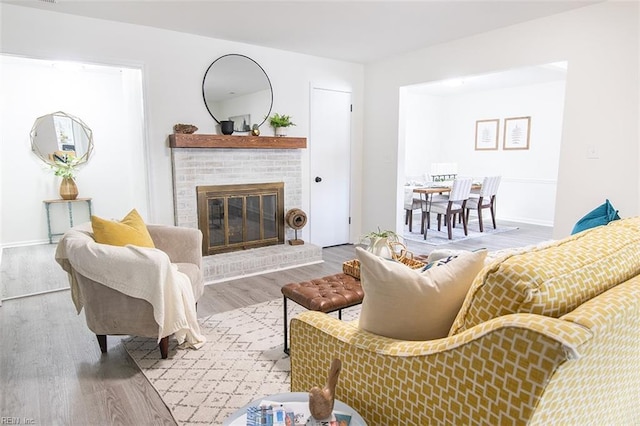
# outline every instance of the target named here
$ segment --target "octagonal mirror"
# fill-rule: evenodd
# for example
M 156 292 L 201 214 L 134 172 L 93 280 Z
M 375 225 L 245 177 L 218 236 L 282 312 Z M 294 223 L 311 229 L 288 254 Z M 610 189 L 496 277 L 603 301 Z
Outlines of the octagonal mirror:
M 35 121 L 30 134 L 32 151 L 45 163 L 52 165 L 56 162 L 66 162 L 68 157 L 76 157 L 79 165 L 88 161 L 93 150 L 93 138 L 91 129 L 81 120 L 73 115 L 59 111 L 39 117 Z

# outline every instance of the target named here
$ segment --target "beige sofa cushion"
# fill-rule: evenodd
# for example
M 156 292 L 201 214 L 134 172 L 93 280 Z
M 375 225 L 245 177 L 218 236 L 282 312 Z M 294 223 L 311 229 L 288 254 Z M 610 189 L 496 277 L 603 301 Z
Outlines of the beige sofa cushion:
M 358 327 L 378 335 L 403 340 L 428 340 L 446 337 L 453 321 L 476 274 L 482 269 L 486 251 L 463 253 L 446 264 L 434 267 L 422 272 L 414 270 L 400 263 L 381 258 L 358 247 L 356 253 L 361 264 L 361 279 L 364 296 Z
M 640 273 L 640 217 L 620 220 L 577 234 L 544 247 L 521 253 L 511 254 L 496 260 L 485 268 L 475 279 L 457 316 L 450 331 L 450 336 L 496 317 L 513 313 L 533 313 L 557 318 L 571 311 L 586 301 Z

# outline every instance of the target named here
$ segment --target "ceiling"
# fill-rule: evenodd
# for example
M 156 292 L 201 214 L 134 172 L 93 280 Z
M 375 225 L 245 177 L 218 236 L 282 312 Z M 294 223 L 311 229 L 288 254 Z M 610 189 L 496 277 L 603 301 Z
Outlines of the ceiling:
M 597 3 L 603 0 L 584 1 L 580 0 L 484 1 L 480 0 L 460 1 L 455 0 L 371 1 L 311 1 L 307 0 L 279 1 L 259 0 L 253 1 L 231 0 L 220 1 L 204 0 L 159 0 L 155 1 L 113 0 L 0 0 L 4 3 L 165 29 L 296 52 L 316 56 L 359 63 L 367 63 L 415 50 Z
M 515 87 L 547 83 L 566 80 L 568 62 L 557 62 L 511 69 L 488 74 L 468 76 L 454 79 L 418 84 L 407 87 L 411 93 L 424 94 L 438 96 L 453 96 L 475 92 L 497 90 Z

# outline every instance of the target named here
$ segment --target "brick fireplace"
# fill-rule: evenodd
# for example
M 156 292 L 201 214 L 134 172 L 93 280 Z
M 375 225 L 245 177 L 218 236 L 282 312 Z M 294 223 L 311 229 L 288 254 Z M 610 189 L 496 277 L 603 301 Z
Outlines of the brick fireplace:
M 176 225 L 198 228 L 198 207 L 197 190 L 199 186 L 236 185 L 282 182 L 284 187 L 284 212 L 292 208 L 300 208 L 302 198 L 302 154 L 300 149 L 221 148 L 176 148 L 172 137 L 172 165 L 174 193 L 174 212 Z M 315 263 L 322 262 L 322 252 L 319 247 L 308 244 L 293 247 L 287 243 L 204 256 L 203 261 L 205 282 L 210 283 L 277 270 Z M 285 227 L 284 240 L 294 239 L 294 230 Z

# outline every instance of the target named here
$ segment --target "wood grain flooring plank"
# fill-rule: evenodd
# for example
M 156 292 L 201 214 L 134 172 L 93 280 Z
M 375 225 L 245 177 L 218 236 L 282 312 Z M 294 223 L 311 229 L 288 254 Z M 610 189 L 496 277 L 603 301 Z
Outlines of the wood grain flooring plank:
M 69 283 L 64 272 L 54 260 L 55 249 L 56 245 L 41 245 L 7 248 L 3 249 L 1 265 L 2 273 L 0 287 L 0 295 L 2 299 L 61 288 L 69 288 Z M 34 268 L 34 259 L 53 260 L 49 262 L 38 262 L 38 268 Z
M 38 393 L 38 379 L 36 371 L 33 367 L 33 357 L 37 356 L 33 351 L 29 325 L 29 319 L 33 314 L 34 307 L 19 301 L 5 303 L 0 309 L 0 410 L 1 416 L 35 419 L 39 412 L 39 401 L 32 397 Z M 3 320 L 9 316 L 11 321 Z

